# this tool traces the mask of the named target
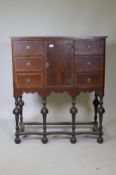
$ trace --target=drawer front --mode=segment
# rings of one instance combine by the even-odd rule
[[[75,57],[75,64],[76,62],[75,66],[76,64],[75,71],[78,72],[96,72],[103,71],[103,57],[101,56],[95,56],[97,57],[93,56],[92,57],[90,56],[77,56],[79,57]]]
[[[42,71],[42,64],[43,66],[42,62],[42,58],[36,58],[32,59],[28,58],[16,58],[14,59],[15,67],[15,71],[24,71],[28,72],[33,71]]]
[[[76,86],[79,88],[90,88],[101,87],[103,84],[103,78],[101,74],[92,74],[94,75],[90,74],[78,74],[76,78]]]
[[[43,74],[39,73],[30,73],[32,74],[26,73],[17,73],[15,76],[15,82],[16,88],[37,88],[42,87],[43,83]]]
[[[96,55],[103,54],[104,52],[104,40],[102,39],[78,39],[77,41],[76,39],[75,46],[75,54],[82,55],[86,55],[84,54],[91,55]]]
[[[19,40],[21,41],[13,41],[13,56],[20,56],[18,57],[23,56],[36,56],[43,55],[43,42],[41,41],[25,41]]]

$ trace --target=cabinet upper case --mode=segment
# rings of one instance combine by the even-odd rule
[[[14,96],[20,95],[24,92],[37,92],[41,95],[46,96],[52,91],[57,92],[62,92],[66,91],[70,94],[74,96],[78,95],[81,91],[88,92],[94,91],[100,96],[104,96],[104,90],[105,68],[105,35],[100,37],[77,38],[71,37],[11,37],[12,47],[12,52],[13,74]]]

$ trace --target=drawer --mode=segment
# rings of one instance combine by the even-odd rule
[[[43,74],[41,73],[29,73],[31,74],[27,73],[17,73],[15,76],[15,82],[16,88],[37,88],[42,87],[43,83]]]
[[[41,58],[36,58],[32,59],[28,58],[15,58],[14,61],[15,67],[15,71],[25,71],[27,72],[30,71],[28,72],[33,71],[41,71],[42,69],[43,64],[42,63],[42,58],[40,57]]]
[[[103,84],[103,76],[100,74],[77,74],[76,79],[76,86],[79,88],[90,88],[101,87]]]
[[[41,41],[27,41],[22,40],[18,41],[13,41],[13,46],[12,44],[13,48],[13,56],[20,56],[18,57],[23,56],[36,56],[43,55],[43,42]]]
[[[84,54],[91,55],[95,55],[104,54],[104,40],[102,39],[79,39],[75,41],[75,54],[80,55],[86,55]]]
[[[76,62],[75,71],[78,72],[96,72],[103,71],[103,56],[77,56],[79,57],[75,57],[75,64]]]

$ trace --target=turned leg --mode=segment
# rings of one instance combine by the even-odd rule
[[[93,131],[97,131],[98,130],[98,126],[97,117],[99,102],[97,93],[96,95],[95,93],[95,99],[93,100],[94,110],[95,115],[94,116],[94,124]]]
[[[76,143],[75,129],[75,122],[76,114],[78,111],[76,107],[75,106],[76,101],[75,103],[76,97],[72,97],[72,109],[71,107],[70,112],[72,115],[72,135],[71,140],[70,138],[71,143]]]
[[[23,109],[24,103],[22,99],[22,96],[20,96],[18,102],[20,114],[20,131],[24,131],[24,127],[23,118]]]
[[[43,108],[41,109],[41,113],[43,117],[43,136],[42,141],[43,143],[47,143],[48,141],[46,134],[46,119],[48,112],[48,110],[46,106],[46,97],[43,97]]]
[[[98,143],[102,143],[103,141],[103,136],[102,138],[103,135],[103,131],[102,130],[103,126],[102,128],[103,115],[105,111],[105,109],[103,107],[103,97],[100,97],[99,105],[98,109],[99,117],[99,135],[98,140],[97,138]]]
[[[19,133],[19,117],[20,111],[18,105],[18,97],[15,97],[15,107],[13,111],[14,116],[15,115],[16,126],[16,130],[15,137],[16,135],[15,142],[17,144],[21,143],[20,142]]]

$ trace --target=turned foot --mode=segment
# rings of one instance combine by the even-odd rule
[[[46,97],[43,97],[43,106],[41,110],[41,113],[43,117],[43,136],[42,141],[45,145],[48,141],[46,134],[46,126],[47,128],[46,124],[46,120],[48,112],[48,110],[46,106]]]
[[[97,141],[99,144],[103,143],[103,138],[101,137],[100,139],[100,136],[97,140]]]
[[[20,144],[21,141],[19,137],[16,137],[15,139],[15,143],[18,144]]]
[[[70,140],[71,143],[74,144],[76,143],[76,137],[71,137]]]
[[[103,143],[103,134],[102,127],[103,115],[105,111],[105,110],[103,106],[103,97],[100,97],[100,104],[98,109],[99,117],[99,130],[98,128],[99,133],[98,140],[97,138],[98,143]]]
[[[48,140],[46,136],[42,138],[42,142],[43,144],[47,144]]]
[[[20,111],[18,105],[18,97],[15,97],[15,105],[16,105],[13,111],[13,113],[15,116],[16,128],[16,132],[15,137],[16,135],[15,142],[17,144],[21,143],[20,142],[19,133],[19,117]]]
[[[71,143],[76,143],[75,130],[75,121],[76,115],[78,111],[75,105],[76,103],[76,97],[72,97],[72,106],[70,110],[70,112],[72,115],[72,137],[70,139]]]
[[[20,114],[19,113],[20,123],[20,131],[23,132],[24,130],[23,116],[23,109],[24,103],[22,99],[22,96],[20,96],[18,102]]]
[[[95,94],[95,99],[93,100],[94,110],[94,114],[95,112],[94,117],[94,124],[95,122],[93,130],[94,132],[98,130],[97,126],[98,124],[97,120],[98,116],[97,117],[98,113],[98,109],[99,103],[98,96],[99,95]]]

